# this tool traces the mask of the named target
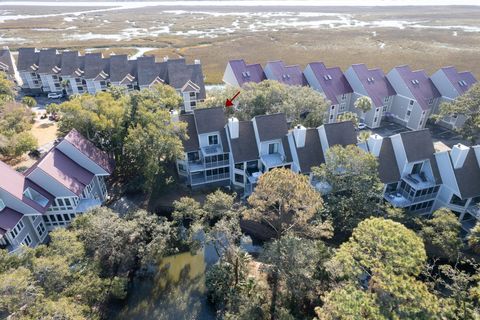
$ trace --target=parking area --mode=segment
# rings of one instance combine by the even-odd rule
[[[461,143],[466,145],[470,145],[471,143],[462,138],[462,136],[456,132],[442,127],[432,123],[427,123],[426,127],[430,130],[434,142],[440,141],[449,147],[451,147],[457,143]],[[386,137],[411,130],[400,125],[392,122],[382,121],[381,127],[371,130],[372,132],[380,135]]]

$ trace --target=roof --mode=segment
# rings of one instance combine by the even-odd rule
[[[400,179],[400,174],[394,151],[391,139],[388,137],[382,138],[382,143],[378,159],[379,164],[378,169],[379,177],[382,182],[386,184],[399,181]]]
[[[26,171],[30,174],[34,169],[39,168],[79,197],[81,195],[86,185],[87,185],[92,181],[94,174],[82,167],[57,149],[53,148],[41,159],[34,166],[32,170]]]
[[[288,66],[284,65],[283,61],[277,60],[279,61],[272,61],[267,63],[265,69],[269,68],[273,75],[273,78],[270,80],[275,80],[288,85],[292,85],[303,86],[307,85],[306,79],[301,69],[298,65]]]
[[[340,145],[344,147],[348,145],[357,145],[357,137],[354,126],[353,122],[349,121],[340,122],[327,124],[323,124],[325,131],[329,147],[333,147],[335,145]]]
[[[428,110],[431,108],[431,104],[429,104],[429,100],[433,98],[437,98],[441,96],[438,90],[433,83],[424,70],[411,71],[408,65],[396,67],[395,68],[412,94],[423,110]]]
[[[320,85],[327,98],[331,103],[335,105],[339,103],[337,97],[345,94],[352,93],[353,91],[342,70],[338,67],[326,68],[323,62],[314,62],[309,64],[312,71]]]
[[[318,131],[316,128],[311,128],[307,129],[306,128],[305,146],[301,148],[296,147],[296,151],[298,158],[300,166],[301,172],[306,173],[311,172],[311,168],[319,165],[325,162],[325,160],[322,148]]]
[[[101,53],[87,53],[84,57],[85,64],[84,67],[84,77],[87,79],[94,79],[98,77],[102,72],[102,71],[107,74],[109,73],[109,59],[103,59]]]
[[[44,213],[47,209],[49,205],[53,200],[54,196],[49,193],[45,190],[36,184],[31,181],[23,175],[16,171],[6,164],[0,160],[0,175],[3,179],[0,179],[0,188],[4,190],[9,193],[16,198],[40,213]],[[36,191],[46,198],[49,202],[44,208],[36,202],[26,197],[24,194],[25,189],[29,187]]]
[[[188,139],[182,139],[182,142],[185,153],[186,152],[196,151],[200,149],[195,121],[194,115],[192,114],[183,114],[179,116],[179,120],[186,123],[187,125],[186,132],[187,130]]]
[[[189,80],[195,84],[199,87],[200,91],[198,95],[199,99],[205,99],[206,95],[204,82],[204,78],[202,69],[201,64],[186,64],[185,59],[170,59],[165,62],[167,66],[167,83],[176,89],[181,89]]]
[[[131,66],[129,63],[128,56],[126,55],[113,55],[111,56],[110,57],[110,81],[115,82],[121,82],[127,75],[131,73]]]
[[[58,54],[56,49],[51,48],[53,49],[45,49],[40,51],[39,54],[39,60],[38,65],[39,67],[37,71],[39,73],[57,73],[60,71],[61,59],[61,55]],[[55,71],[55,68],[57,68],[57,71]]]
[[[79,69],[83,71],[83,63],[84,58],[80,56],[79,57],[78,51],[68,51],[62,53],[61,64],[61,75],[64,76],[73,76],[77,77],[81,75],[82,74],[76,74],[76,73]]]
[[[137,58],[137,70],[138,86],[149,86],[153,84],[156,79],[165,82],[167,75],[167,68],[166,63],[155,63],[155,56],[145,56]]]
[[[266,77],[262,67],[260,64],[246,64],[243,59],[238,59],[236,60],[229,60],[229,64],[236,78],[239,85],[240,86],[247,82],[253,82],[258,83],[266,79]]]
[[[378,68],[374,69],[368,69],[365,64],[356,64],[351,66],[352,67],[367,92],[368,95],[372,100],[375,106],[379,107],[383,105],[384,98],[388,96],[392,96],[396,94],[394,89],[388,80],[385,76],[382,70]]]
[[[9,49],[5,49],[0,49],[0,70],[1,70],[10,75],[12,75],[15,73],[14,66],[14,62],[12,58],[12,56]]]
[[[247,161],[254,160],[259,158],[257,143],[256,142],[254,129],[252,121],[239,121],[239,137],[236,139],[232,139],[230,138],[231,150],[233,157],[235,163]]]
[[[202,134],[212,132],[218,132],[222,131],[226,124],[227,120],[222,107],[217,107],[213,108],[203,108],[194,110],[195,122],[198,134]]]
[[[402,141],[403,146],[405,151],[408,162],[413,162],[425,160],[430,160],[431,167],[437,184],[441,183],[441,177],[439,172],[438,165],[436,159],[434,155],[435,151],[433,141],[429,129],[422,129],[424,130],[411,131],[400,133]]]
[[[0,235],[4,235],[7,231],[13,228],[23,216],[22,214],[10,208],[7,207],[0,211]]]
[[[448,67],[445,67],[441,69],[460,95],[466,92],[471,86],[477,82],[476,78],[474,76],[471,72],[467,71],[462,72],[458,72],[456,68],[452,66]]]
[[[282,137],[282,145],[284,150],[285,156],[285,161],[288,162],[292,162],[293,160],[291,152],[290,145],[288,139],[288,135],[287,137],[286,135]]]
[[[455,178],[456,176],[457,183],[462,199],[480,196],[480,168],[473,148],[469,148],[467,156],[462,167],[454,170]]]
[[[114,171],[115,165],[113,158],[109,156],[106,152],[101,150],[95,146],[92,142],[88,140],[79,133],[76,129],[73,129],[63,138],[71,144],[83,154],[102,168],[111,175]]]
[[[20,71],[32,71],[31,66],[35,64],[38,66],[39,53],[34,49],[36,48],[20,48],[18,51],[18,56],[17,69]]]
[[[286,117],[284,113],[276,113],[278,114],[262,115],[253,117],[256,125],[260,141],[266,141],[278,139],[282,139],[288,133],[288,129]]]

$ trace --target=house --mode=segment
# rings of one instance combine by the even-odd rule
[[[283,61],[278,60],[274,61],[267,62],[264,69],[265,75],[268,80],[275,80],[286,85],[303,86],[309,85],[308,84],[301,69],[298,65],[289,66],[285,66]]]
[[[79,55],[78,51],[63,51],[61,59],[61,68],[60,75],[67,95],[78,94],[82,94],[86,92],[86,82],[83,78],[84,72],[84,56]]]
[[[16,66],[13,56],[8,47],[4,47],[3,49],[0,49],[0,72],[4,72],[9,80],[13,81],[18,84],[21,85],[21,79]]]
[[[441,103],[449,103],[454,101],[459,96],[463,94],[473,85],[478,81],[470,71],[458,72],[456,68],[452,66],[442,68],[436,72],[431,77],[431,79],[441,95]],[[437,123],[450,129],[456,129],[462,126],[466,119],[465,115],[452,115],[442,119]],[[439,104],[435,110],[436,113],[439,113]]]
[[[107,198],[107,191],[105,180],[113,171],[114,164],[111,158],[79,134],[76,130],[73,130],[23,174],[16,171],[0,160],[0,226],[0,247],[5,248],[12,252],[16,251],[23,245],[33,247],[44,242],[49,232],[55,228],[68,225],[76,216],[102,204]]]
[[[187,133],[189,137],[187,140],[182,140],[185,154],[182,158],[177,160],[177,169],[180,177],[191,187],[198,187],[206,184],[225,185],[230,185],[230,150],[226,135],[225,126],[227,121],[222,108],[206,108],[204,109],[196,109],[191,113],[179,115],[179,120],[187,123]]]
[[[40,77],[38,73],[39,55],[38,51],[34,48],[20,48],[18,51],[17,69],[19,73],[21,79],[22,85],[22,89],[25,93],[30,94],[37,94],[42,92],[42,83]]]
[[[432,81],[423,70],[412,71],[408,65],[394,67],[386,76],[397,94],[394,99],[389,111],[389,119],[406,127],[413,130],[419,130],[424,128],[426,122],[431,113],[437,108],[439,102],[440,94]]]
[[[41,79],[42,87],[43,92],[50,93],[59,92],[63,92],[60,74],[61,68],[61,56],[56,49],[42,49],[39,53],[39,59],[37,72]]]
[[[110,68],[110,58],[104,58],[101,53],[87,53],[84,57],[84,72],[83,77],[85,81],[86,85],[86,89],[88,93],[93,95],[101,91],[106,91],[108,87]]]
[[[381,69],[368,69],[365,64],[354,64],[344,73],[353,90],[352,101],[353,105],[359,97],[366,96],[372,100],[372,105],[371,110],[364,112],[356,108],[352,105],[351,110],[356,113],[369,128],[376,128],[380,126],[381,121],[385,114],[389,111],[396,93]]]
[[[352,104],[352,98],[353,90],[342,71],[339,67],[334,67],[328,68],[321,62],[314,62],[308,64],[304,71],[304,74],[309,86],[323,94],[326,99],[330,102],[330,106],[327,117],[329,123],[336,122],[338,115],[347,112]]]
[[[137,77],[135,76],[136,72],[137,64],[137,60],[129,60],[127,55],[111,55],[110,58],[110,76],[109,81],[111,85],[122,87],[129,91],[134,90],[137,85]]]
[[[266,77],[262,67],[260,64],[246,64],[243,59],[238,59],[236,60],[230,60],[227,64],[223,77],[223,82],[229,85],[238,87],[242,87],[246,83],[251,82],[258,83],[266,79]]]
[[[137,58],[137,69],[138,85],[140,90],[154,86],[156,84],[164,84],[167,76],[166,64],[160,63],[156,63],[154,56],[145,56]]]

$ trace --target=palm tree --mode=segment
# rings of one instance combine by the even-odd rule
[[[372,99],[366,96],[362,96],[357,99],[354,104],[356,108],[360,110],[365,113],[372,109]]]

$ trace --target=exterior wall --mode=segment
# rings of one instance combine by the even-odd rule
[[[107,86],[107,82],[105,79],[104,82],[106,84],[102,85],[101,82],[102,81],[98,81],[91,79],[86,79],[86,86],[88,93],[93,95],[103,90],[106,90]]]
[[[23,71],[19,72],[19,73],[22,80],[22,86],[23,88],[32,89],[41,89],[42,87],[42,82],[39,75],[34,72]]]
[[[227,64],[227,65],[222,79],[224,83],[234,86],[239,86],[239,84],[236,78],[230,65],[230,63]]]
[[[452,99],[456,99],[459,95],[458,91],[455,88],[448,79],[445,74],[442,70],[439,70],[433,74],[430,78],[442,96]]]
[[[58,75],[44,74],[40,74],[40,78],[42,83],[42,88],[44,92],[59,92],[63,91],[63,89],[59,80],[59,76]]]
[[[265,75],[268,80],[275,80],[279,81],[278,80],[274,75],[274,74],[271,70],[271,68],[269,64],[267,64],[264,69],[264,71]]]
[[[185,112],[191,112],[196,108],[197,104],[197,93],[194,91],[187,91],[189,92],[185,92],[181,93],[182,98],[184,103],[183,108]]]
[[[319,83],[319,82],[314,73],[312,70],[310,65],[307,65],[307,66],[304,71],[304,75],[310,87],[314,88],[313,89],[322,93],[324,92]]]

